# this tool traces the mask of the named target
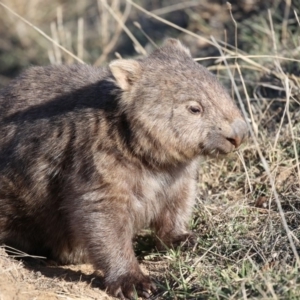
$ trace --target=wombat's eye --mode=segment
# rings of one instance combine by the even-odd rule
[[[188,106],[188,109],[190,113],[195,114],[200,114],[202,112],[202,108],[198,105],[191,105],[193,106]]]

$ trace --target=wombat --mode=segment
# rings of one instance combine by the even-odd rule
[[[112,61],[108,67],[97,68],[86,65],[33,67],[17,77],[0,95],[0,243],[20,249],[30,254],[43,255],[61,262],[78,262],[85,257],[98,269],[103,271],[105,284],[109,293],[124,299],[134,297],[135,291],[146,298],[155,288],[150,279],[142,273],[133,251],[132,238],[143,228],[152,228],[161,244],[169,246],[193,238],[188,226],[196,194],[196,182],[198,162],[201,155],[217,156],[231,152],[242,143],[247,135],[247,126],[238,109],[225,90],[210,72],[193,60],[188,49],[176,40],[170,39],[146,58],[136,60],[124,59]]]

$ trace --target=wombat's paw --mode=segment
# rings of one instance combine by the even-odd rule
[[[192,232],[188,232],[188,233],[178,236],[172,241],[172,245],[176,246],[180,246],[179,245],[184,248],[189,248],[194,247],[197,242],[197,235]]]
[[[137,298],[137,296],[142,297],[146,299],[150,298],[152,294],[156,291],[156,287],[154,283],[152,283],[149,277],[144,275],[140,273],[141,274],[128,274],[123,276],[113,283],[111,284],[108,283],[107,286],[108,293],[123,300],[128,299],[132,300]]]
[[[166,248],[173,247],[181,246],[182,247],[185,249],[193,247],[196,243],[197,241],[197,237],[192,231],[189,232],[171,237],[168,237],[168,239],[158,241],[157,245],[156,246],[158,250],[166,250]]]

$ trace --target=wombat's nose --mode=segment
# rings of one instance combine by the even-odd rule
[[[238,148],[246,139],[248,135],[248,130],[246,122],[240,119],[236,119],[231,125],[231,134],[226,137],[227,140],[236,148]]]

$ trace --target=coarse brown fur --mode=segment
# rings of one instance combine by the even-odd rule
[[[141,228],[150,227],[155,230],[158,240],[167,245],[184,240],[190,236],[187,226],[196,194],[197,161],[201,154],[211,155],[226,154],[239,146],[247,134],[247,127],[238,109],[215,77],[191,58],[189,51],[176,40],[170,39],[163,46],[142,60],[115,60],[106,68],[96,68],[86,65],[35,67],[29,69],[11,83],[0,95],[0,242],[15,247],[31,254],[45,255],[63,262],[77,261],[86,256],[93,264],[95,268],[103,270],[108,291],[115,296],[132,298],[135,288],[140,295],[147,295],[153,288],[150,279],[141,272],[132,247],[132,239]]]

